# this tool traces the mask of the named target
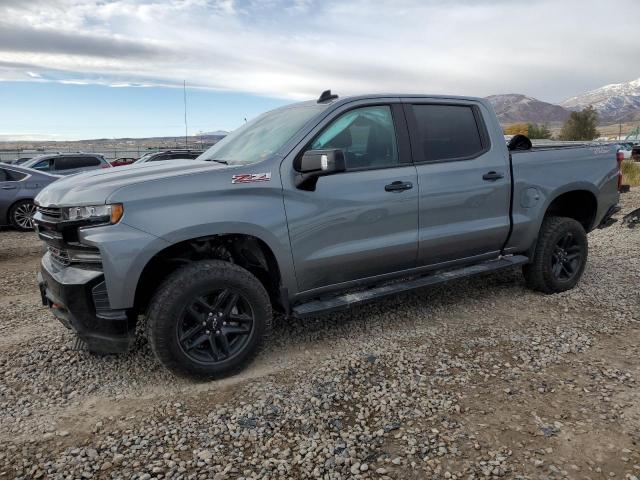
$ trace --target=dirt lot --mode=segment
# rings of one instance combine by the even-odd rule
[[[175,379],[159,368],[143,340],[125,357],[96,357],[72,350],[73,337],[41,307],[35,281],[41,247],[34,235],[0,231],[0,478],[395,478],[631,478],[640,477],[640,291],[640,228],[630,229],[618,223],[611,228],[590,233],[590,260],[580,287],[563,294],[546,296],[525,290],[519,270],[471,279],[399,297],[340,315],[328,316],[305,322],[278,320],[269,348],[242,374],[220,382],[198,383]],[[640,206],[640,188],[623,196],[623,214]]]

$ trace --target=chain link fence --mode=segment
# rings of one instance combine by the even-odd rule
[[[8,150],[0,150],[0,161],[5,163],[13,161],[20,158],[32,158],[40,155],[62,153],[97,153],[102,155],[110,162],[120,158],[132,158],[137,159],[147,153],[153,153],[173,149],[185,149],[184,144],[172,146],[153,147],[135,146],[128,148],[112,148],[96,146],[86,147],[79,149],[71,147],[66,148],[38,149]],[[206,142],[189,144],[188,148],[191,150],[200,150],[204,151],[215,143]]]

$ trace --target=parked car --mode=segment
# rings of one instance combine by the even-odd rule
[[[35,207],[33,201],[36,196],[44,187],[61,177],[14,165],[0,164],[0,225],[10,225],[19,230],[24,231],[33,230],[32,218],[35,211]]]
[[[620,172],[615,146],[591,144],[533,148],[527,137],[517,136],[506,146],[498,120],[487,100],[467,97],[373,95],[340,99],[326,91],[317,102],[305,102],[270,111],[236,130],[200,156],[201,161],[166,161],[154,168],[111,169],[63,179],[44,189],[37,197],[36,226],[49,250],[43,257],[39,282],[44,303],[95,352],[126,352],[132,344],[138,315],[146,315],[147,338],[160,363],[177,374],[210,379],[236,372],[255,356],[272,325],[272,312],[302,318],[355,306],[382,297],[454,279],[521,266],[528,287],[550,294],[574,288],[581,276],[587,260],[587,232],[612,223],[611,217],[618,209]]]
[[[148,153],[139,158],[135,163],[139,164],[158,161],[172,160],[183,159],[194,159],[200,156],[204,152],[196,150],[188,150],[169,150],[158,152]]]
[[[57,154],[42,155],[34,158],[22,164],[22,165],[39,171],[52,173],[59,175],[72,175],[81,172],[98,169],[111,168],[111,164],[100,154],[86,153],[63,153]]]
[[[120,157],[110,162],[112,166],[116,167],[117,166],[122,166],[131,164],[136,162],[137,158],[127,157]]]
[[[640,161],[640,145],[634,145],[632,148],[631,158],[635,161]]]

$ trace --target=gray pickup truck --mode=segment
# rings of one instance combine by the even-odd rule
[[[36,230],[47,245],[39,280],[44,304],[94,352],[124,352],[132,345],[139,316],[146,316],[146,336],[160,363],[177,374],[213,379],[236,371],[249,363],[269,335],[273,314],[305,317],[349,307],[382,297],[462,277],[521,265],[529,287],[549,294],[570,289],[579,281],[587,260],[587,232],[610,224],[617,208],[620,173],[614,146],[591,145],[533,148],[527,138],[517,137],[507,146],[494,111],[484,99],[460,97],[409,95],[374,95],[340,98],[325,91],[317,101],[298,103],[268,112],[239,128],[195,160],[161,162],[86,173],[56,181],[37,196]]]

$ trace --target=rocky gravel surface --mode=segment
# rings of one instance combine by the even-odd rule
[[[590,233],[590,259],[581,284],[570,292],[547,296],[526,290],[519,270],[465,280],[397,297],[348,312],[304,321],[279,319],[267,350],[242,374],[218,382],[198,383],[172,377],[158,366],[143,339],[125,356],[96,357],[73,350],[73,337],[40,306],[35,279],[41,247],[34,234],[0,231],[0,478],[78,478],[193,479],[360,478],[405,479],[546,478],[640,479],[640,288],[640,230],[620,225]],[[622,196],[623,214],[640,206],[640,189]]]

